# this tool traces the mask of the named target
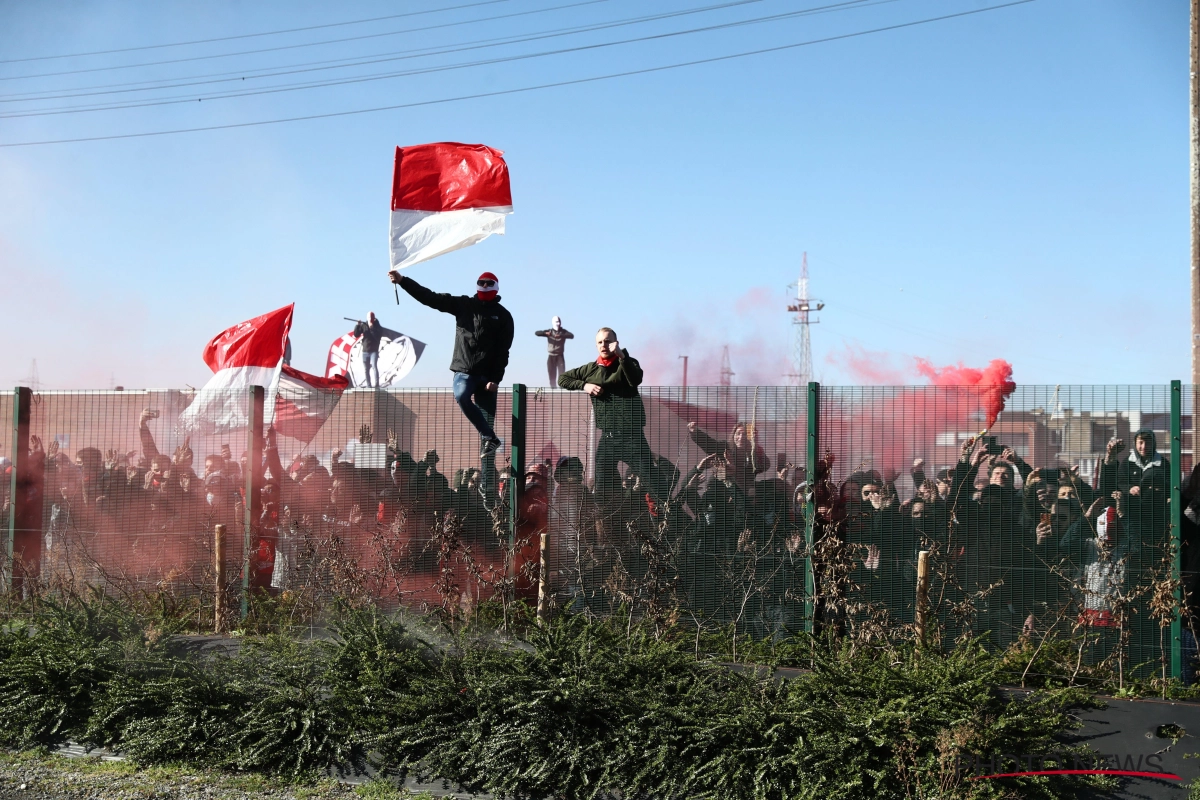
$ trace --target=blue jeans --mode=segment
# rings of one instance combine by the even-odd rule
[[[466,417],[484,439],[493,439],[497,438],[492,426],[496,410],[497,392],[488,391],[484,388],[487,382],[485,379],[463,373],[455,373],[453,384],[454,398]]]
[[[362,358],[364,367],[366,386],[371,387],[379,388],[378,351],[372,352],[362,351]],[[372,369],[374,372],[374,383],[372,383]]]
[[[492,426],[495,418],[497,399],[497,392],[487,391],[485,379],[463,373],[455,373],[453,384],[454,398],[466,417],[480,434],[481,439],[496,439],[497,437]],[[498,484],[498,475],[495,465],[495,450],[481,457],[481,489],[486,500],[493,503],[496,499],[496,488]]]

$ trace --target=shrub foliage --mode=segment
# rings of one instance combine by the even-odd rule
[[[1086,700],[1077,690],[1047,690],[1017,699],[996,690],[1004,662],[969,640],[943,652],[897,641],[871,646],[798,637],[788,650],[809,669],[782,679],[770,666],[738,669],[696,656],[691,636],[617,621],[566,615],[514,638],[477,631],[449,633],[435,646],[395,618],[373,610],[346,610],[328,640],[307,641],[278,637],[248,640],[233,655],[185,656],[172,649],[169,632],[151,630],[106,598],[94,597],[56,603],[44,602],[0,628],[0,744],[11,747],[50,745],[70,739],[120,750],[144,764],[184,762],[271,774],[302,775],[332,770],[362,772],[369,763],[386,774],[442,778],[470,789],[513,798],[704,798],[775,800],[796,798],[1073,797],[1091,778],[1060,776],[970,782],[954,770],[962,754],[1062,750],[1055,738],[1072,728],[1070,708]]]

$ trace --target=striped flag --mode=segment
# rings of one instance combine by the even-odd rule
[[[344,376],[325,378],[303,372],[285,364],[281,370],[274,408],[274,426],[278,433],[307,443],[311,442],[333,411],[350,381]]]
[[[396,270],[475,244],[493,234],[504,234],[505,217],[513,211],[508,169],[500,151],[486,146],[444,142],[396,148],[391,210],[391,266]]]
[[[277,386],[293,315],[294,303],[284,307],[228,328],[209,341],[202,354],[204,360],[215,374],[197,393],[180,418],[181,427],[187,432],[216,433],[245,427],[248,423],[248,387],[256,385],[266,387],[264,414],[269,422],[273,413]]]

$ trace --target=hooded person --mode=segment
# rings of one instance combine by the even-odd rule
[[[1128,534],[1136,544],[1151,544],[1160,540],[1166,533],[1168,520],[1167,513],[1170,470],[1169,460],[1157,452],[1155,433],[1148,429],[1136,431],[1133,447],[1127,459],[1120,462],[1117,471],[1117,489],[1121,493],[1125,507],[1125,515],[1129,527]]]
[[[495,453],[502,443],[493,428],[499,384],[504,376],[514,335],[514,324],[511,314],[501,305],[498,278],[488,271],[481,274],[477,280],[475,294],[456,296],[432,291],[393,270],[389,275],[392,281],[423,305],[454,316],[456,323],[455,343],[450,369],[454,373],[453,386],[455,400],[467,419],[480,434],[482,477],[480,489],[486,500],[494,501],[496,497]]]
[[[1105,628],[1115,628],[1119,626],[1117,614],[1126,575],[1127,548],[1122,533],[1122,521],[1115,508],[1109,507],[1102,511],[1095,524],[1095,538],[1088,537],[1084,541],[1083,565],[1074,578],[1076,589],[1081,594],[1079,622],[1090,627]]]
[[[574,334],[563,327],[559,316],[553,316],[550,329],[535,331],[535,336],[548,338],[548,355],[547,366],[550,387],[556,386],[558,379],[565,371],[565,341],[574,338]]]
[[[758,474],[768,471],[771,463],[763,447],[759,445],[748,431],[745,423],[738,421],[733,426],[728,440],[717,440],[699,427],[696,422],[689,422],[687,426],[690,438],[706,455],[721,455],[733,479],[745,493],[753,494],[755,481]]]

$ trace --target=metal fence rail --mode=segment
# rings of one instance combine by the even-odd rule
[[[6,518],[3,587],[19,593],[88,586],[116,592],[168,595],[192,609],[202,624],[235,624],[255,596],[287,599],[302,617],[337,596],[458,613],[493,599],[541,599],[542,605],[605,613],[618,606],[764,637],[825,627],[911,626],[915,620],[917,553],[929,551],[931,613],[946,636],[986,634],[997,648],[1058,635],[1084,637],[1093,663],[1119,651],[1132,668],[1182,670],[1178,577],[1188,475],[1193,467],[1193,389],[1175,384],[1159,386],[1019,386],[995,424],[988,426],[986,397],[975,387],[643,387],[638,404],[600,419],[586,394],[518,385],[499,392],[495,425],[503,450],[487,455],[448,390],[367,390],[289,399],[309,416],[264,404],[262,390],[221,399],[244,424],[228,434],[186,424],[193,391],[32,392],[22,388],[0,397],[0,415],[11,421],[2,489]],[[1151,430],[1157,449],[1137,455],[1136,433]]]

